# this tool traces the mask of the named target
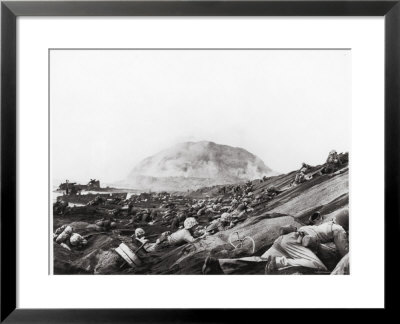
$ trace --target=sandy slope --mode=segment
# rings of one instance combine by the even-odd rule
[[[103,274],[116,273],[120,274],[139,273],[166,274],[199,274],[205,257],[210,253],[217,257],[232,257],[252,255],[250,240],[240,249],[235,249],[229,244],[228,239],[231,234],[237,232],[240,237],[249,236],[255,240],[255,255],[260,255],[267,250],[277,237],[281,226],[290,224],[299,227],[307,223],[309,215],[318,210],[323,216],[324,221],[332,218],[340,210],[348,205],[349,195],[349,175],[348,170],[340,174],[316,176],[311,180],[294,187],[287,186],[293,179],[294,173],[272,177],[262,183],[258,180],[253,182],[256,196],[264,188],[274,185],[279,189],[284,190],[270,202],[258,205],[245,221],[231,229],[209,236],[194,244],[188,244],[178,247],[170,247],[157,252],[146,255],[142,253],[143,266],[132,269],[124,265],[124,263],[112,250],[124,241],[134,249],[130,242],[129,236],[122,236],[109,233],[96,233],[88,239],[89,243],[85,250],[68,252],[55,243],[54,247],[55,261],[54,265],[55,273],[96,273]],[[54,218],[54,227],[71,222],[78,232],[82,234],[90,233],[90,224],[99,216],[92,212],[85,212],[85,214],[80,214]],[[149,226],[145,228],[147,233],[156,235],[168,229],[161,226]],[[215,196],[217,189],[213,187],[198,191],[203,195]]]

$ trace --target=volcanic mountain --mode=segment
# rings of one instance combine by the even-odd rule
[[[271,175],[275,174],[260,158],[242,148],[233,147],[226,145],[222,145],[207,141],[199,142],[184,142],[162,151],[141,161],[130,173],[124,183],[124,184],[136,189],[159,191],[163,190],[172,191],[185,191],[189,189],[195,189],[206,186],[211,186],[219,184],[230,184],[261,178],[266,175]]]

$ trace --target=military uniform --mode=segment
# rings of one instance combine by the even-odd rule
[[[327,271],[326,267],[317,255],[318,246],[325,243],[334,242],[337,250],[341,256],[347,255],[349,248],[347,233],[342,226],[336,224],[332,221],[316,226],[305,226],[300,228],[297,232],[293,232],[279,237],[274,243],[271,248],[264,253],[260,258],[256,256],[237,259],[218,259],[219,265],[222,271],[227,274],[238,272],[244,272],[254,267],[254,262],[266,264],[269,256],[275,256],[277,269],[289,267],[303,267],[323,271]],[[313,242],[315,242],[314,247],[310,247],[304,246],[308,238],[312,238]]]

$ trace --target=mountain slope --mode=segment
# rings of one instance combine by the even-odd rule
[[[187,142],[179,144],[160,152],[141,161],[130,173],[124,183],[132,187],[145,190],[164,190],[181,191],[219,184],[227,184],[245,181],[263,177],[265,175],[270,175],[274,172],[266,166],[262,160],[253,154],[241,148],[237,148],[206,141],[200,142]]]

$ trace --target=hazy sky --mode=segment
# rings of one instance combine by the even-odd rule
[[[298,169],[302,161],[312,164],[322,164],[330,150],[348,151],[350,146],[351,80],[351,52],[345,50],[131,50],[52,50],[50,60],[51,153],[53,180],[69,179],[85,183],[91,178],[98,178],[107,183],[124,179],[135,165],[144,158],[180,142],[205,140],[243,148],[260,157],[266,165],[279,172],[285,172]]]

